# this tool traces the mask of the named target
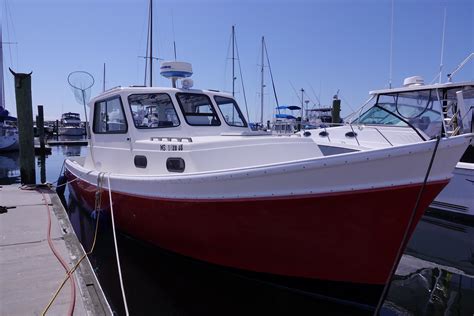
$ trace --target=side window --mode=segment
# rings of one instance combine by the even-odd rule
[[[215,96],[214,99],[219,109],[227,124],[231,126],[243,127],[247,127],[247,124],[239,108],[236,103],[233,99],[219,96]]]
[[[167,127],[175,127],[181,125],[171,99],[169,95],[164,93],[157,93],[155,94],[144,94],[130,95],[128,98],[135,126],[140,129],[158,128]]]
[[[187,123],[190,125],[201,126],[217,126],[222,125],[213,106],[208,96],[204,94],[184,93],[177,93],[176,96],[179,104]]]
[[[122,104],[120,97],[115,97],[110,99],[94,103],[94,116],[93,129],[94,133],[127,133],[127,125]]]

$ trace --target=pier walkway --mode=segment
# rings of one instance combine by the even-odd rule
[[[55,247],[70,269],[84,253],[83,249],[76,236],[69,221],[67,214],[55,192],[48,189],[22,190],[19,185],[0,186],[0,206],[5,207],[0,209],[0,315],[40,315],[65,277],[65,270],[53,253],[48,243],[47,235],[48,225],[48,212],[51,216],[51,239]],[[87,257],[79,266],[74,275],[76,293],[74,315],[113,315],[89,262]],[[69,279],[49,310],[47,315],[67,315],[73,296]],[[49,206],[49,212],[43,199],[43,193]]]

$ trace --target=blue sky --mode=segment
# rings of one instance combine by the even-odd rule
[[[391,0],[364,0],[358,1],[340,0],[308,1],[270,0],[238,1],[220,0],[194,1],[188,0],[162,1],[154,0],[155,21],[154,36],[155,56],[166,59],[173,59],[173,36],[177,44],[178,59],[193,63],[195,88],[209,88],[229,91],[231,87],[231,66],[227,54],[229,45],[231,26],[235,25],[246,92],[252,122],[259,116],[259,100],[260,78],[258,68],[261,50],[260,46],[261,36],[265,37],[280,104],[298,104],[299,100],[291,85],[298,89],[305,88],[311,102],[329,104],[336,91],[340,89],[343,115],[347,115],[367,99],[369,90],[388,87],[389,76]],[[102,86],[102,64],[107,63],[106,88],[143,83],[144,61],[137,56],[145,55],[148,0],[1,0],[2,12],[3,40],[19,43],[10,47],[4,46],[5,79],[7,109],[16,114],[12,77],[8,72],[8,66],[19,72],[32,72],[33,104],[44,104],[46,119],[57,119],[62,112],[73,111],[82,112],[82,107],[77,104],[67,82],[67,74],[78,69],[92,73],[96,80],[92,95],[100,94]],[[452,70],[470,53],[474,51],[474,0],[424,1],[394,0],[393,67],[393,86],[400,86],[405,76],[422,75],[429,83],[439,71],[444,8],[447,12],[443,81],[446,73]],[[266,81],[265,98],[265,118],[270,119],[275,103],[270,81]],[[455,78],[460,81],[474,80],[474,61]],[[159,69],[157,64],[154,77],[156,86],[169,86],[169,82],[159,76]],[[244,107],[239,80],[237,98],[243,109]]]

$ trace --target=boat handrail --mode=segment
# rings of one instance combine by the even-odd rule
[[[190,137],[158,137],[154,136],[156,137],[150,137],[150,140],[153,141],[171,141],[175,140],[178,142],[183,142],[183,140],[185,140],[190,143],[193,142],[192,138]]]

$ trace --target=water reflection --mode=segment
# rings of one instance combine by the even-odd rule
[[[470,223],[463,223],[455,222],[431,216],[424,216],[417,226],[416,231],[407,247],[405,252],[419,258],[459,269],[471,275],[474,275],[474,224]]]
[[[15,152],[6,152],[0,154],[0,184],[6,185],[7,184],[17,183],[20,175],[19,160],[19,152],[17,151]]]
[[[425,215],[419,223],[407,247],[404,258],[397,269],[397,276],[392,281],[386,305],[387,310],[393,311],[397,314],[429,315],[472,315],[474,308],[474,226],[470,223],[462,223],[450,221],[431,215]]]
[[[79,156],[83,155],[87,149],[87,146],[67,145],[62,146],[51,146],[51,155],[46,155],[44,163],[40,156],[36,156],[35,160],[36,172],[36,182],[40,183],[41,168],[43,163],[45,164],[46,177],[46,181],[51,183],[57,180],[65,158],[71,156]],[[0,152],[0,185],[3,185],[15,183],[20,183],[20,170],[19,151],[14,152]],[[84,139],[83,137],[79,137],[79,140]]]
[[[416,272],[406,276],[397,276],[392,282],[389,294],[389,303],[386,304],[387,307],[400,313],[411,313],[415,315],[471,315],[474,310],[474,282],[473,278],[462,274],[458,274],[438,268],[431,269],[422,269]]]

